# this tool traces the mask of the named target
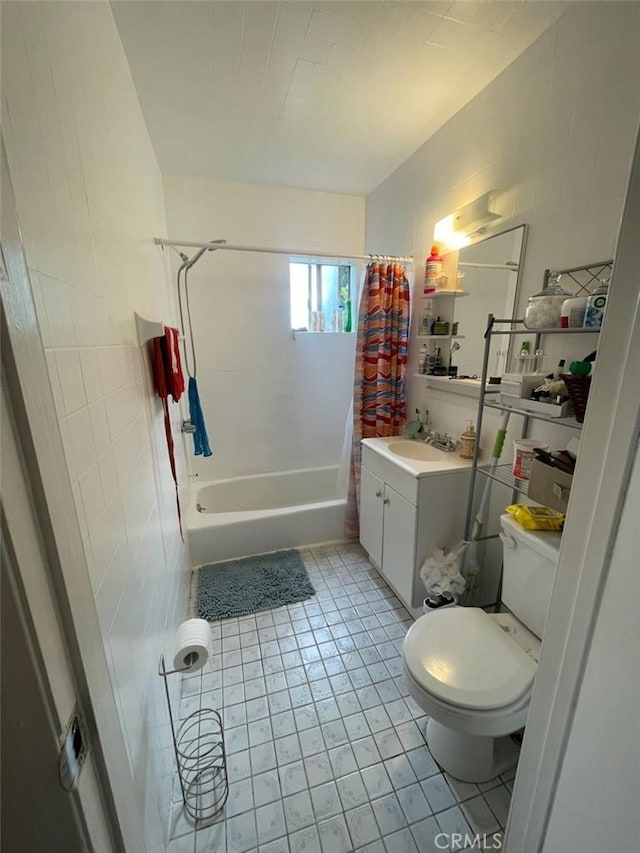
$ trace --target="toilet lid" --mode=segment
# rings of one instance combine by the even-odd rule
[[[479,608],[455,607],[441,610],[419,618],[410,628],[405,639],[403,649],[405,664],[414,680],[435,697],[462,707],[481,710],[490,710],[512,704],[528,690],[536,673],[536,664],[500,627],[492,618]]]

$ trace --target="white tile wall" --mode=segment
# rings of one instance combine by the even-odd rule
[[[437,220],[490,189],[502,189],[500,229],[525,222],[531,225],[526,249],[520,305],[526,304],[526,296],[540,289],[544,269],[573,266],[613,257],[640,109],[640,8],[637,3],[576,3],[558,22],[410,157],[367,198],[366,251],[381,251],[390,244],[399,252],[414,253],[418,280]],[[467,419],[475,417],[476,404],[454,395],[425,391],[422,380],[409,378],[409,410],[427,404],[437,428],[459,435]],[[585,355],[580,346],[570,352],[565,342],[558,351],[547,345],[551,357]],[[552,433],[538,426],[537,431],[553,443],[562,442],[567,431]],[[486,429],[486,447],[491,448],[497,422]]]
[[[288,256],[231,252],[218,252],[205,255],[189,275],[197,354],[199,390],[214,455],[207,459],[190,457],[192,470],[205,480],[265,472],[339,464],[345,421],[352,390],[354,334],[298,334],[294,340],[290,332]],[[364,199],[359,197],[165,175],[164,182],[169,232],[172,237],[189,240],[227,239],[229,243],[300,249],[322,252],[362,254],[364,234]]]
[[[133,311],[175,322],[175,306],[167,260],[151,242],[153,235],[166,230],[161,178],[108,2],[85,4],[3,4],[3,129],[38,314],[100,624],[149,851],[164,850],[172,769],[161,685],[156,673],[158,655],[169,643],[186,609],[188,565],[178,531],[160,408],[151,391],[146,355],[136,346]],[[186,480],[182,441],[176,441],[180,474]],[[179,422],[178,406],[172,416]]]

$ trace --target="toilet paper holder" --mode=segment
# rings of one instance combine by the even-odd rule
[[[186,814],[194,820],[196,830],[211,821],[222,811],[228,797],[228,785],[227,764],[222,719],[218,711],[212,708],[198,708],[176,726],[173,713],[169,685],[169,676],[190,673],[194,660],[185,659],[186,666],[167,670],[164,655],[160,655],[158,673],[163,679],[178,774]]]

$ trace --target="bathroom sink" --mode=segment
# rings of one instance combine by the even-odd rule
[[[388,451],[400,457],[425,461],[437,461],[442,460],[444,451],[438,449],[426,444],[410,440],[401,440],[388,445]]]

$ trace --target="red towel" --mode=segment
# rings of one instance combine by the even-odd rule
[[[165,336],[154,338],[150,341],[150,348],[154,385],[157,395],[161,398],[163,406],[165,432],[170,465],[175,487],[178,518],[181,536],[184,542],[181,519],[181,511],[173,441],[168,402],[169,394],[176,403],[185,389],[184,377],[182,372],[179,349],[178,332],[175,328],[165,327]]]

